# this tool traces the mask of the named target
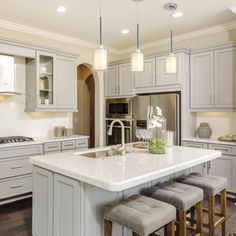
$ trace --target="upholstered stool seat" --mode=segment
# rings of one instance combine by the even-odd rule
[[[151,234],[159,229],[172,222],[174,223],[176,216],[176,211],[175,207],[164,202],[158,201],[148,197],[139,195],[133,195],[127,199],[120,202],[115,203],[105,206],[104,211],[104,219],[110,222],[117,223],[128,228],[133,231],[137,235],[143,235],[147,236]],[[174,229],[172,226],[173,230],[173,236],[174,234]]]
[[[226,179],[222,177],[210,175],[203,175],[199,173],[192,173],[188,175],[180,178],[178,181],[185,184],[198,187],[202,189],[206,195],[215,195],[219,193],[223,190],[227,188],[227,179]]]
[[[150,189],[146,191],[145,195],[153,198],[157,200],[163,201],[172,205],[176,207],[178,211],[177,219],[179,220],[178,229],[180,236],[186,235],[187,229],[186,223],[187,217],[187,211],[196,206],[198,213],[196,235],[202,235],[202,202],[204,195],[203,190],[199,188],[192,186],[176,182],[168,181],[163,183],[156,186],[151,187]]]
[[[200,173],[192,173],[188,175],[180,178],[178,181],[179,182],[193,186],[201,188],[204,192],[207,197],[208,201],[208,208],[204,208],[203,210],[208,213],[208,223],[204,223],[203,225],[209,229],[209,236],[214,236],[215,234],[215,230],[220,224],[222,227],[222,236],[226,236],[226,217],[227,195],[226,191],[227,187],[227,179],[222,177],[210,175],[203,175]],[[221,212],[217,212],[215,208],[215,198],[216,194],[220,194],[221,198]],[[215,216],[219,217],[219,218],[216,222],[215,220]],[[194,212],[192,212],[192,219],[194,216]]]

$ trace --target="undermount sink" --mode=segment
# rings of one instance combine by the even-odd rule
[[[120,155],[120,154],[117,150],[110,148],[108,148],[104,149],[104,148],[100,150],[99,149],[93,150],[89,150],[85,152],[81,153],[78,153],[78,155],[91,158],[102,158],[116,155]]]

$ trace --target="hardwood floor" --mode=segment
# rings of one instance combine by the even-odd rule
[[[30,199],[32,198],[26,199],[12,203],[0,206],[0,236],[32,236],[32,199]]]
[[[32,200],[30,199],[26,199],[17,202],[1,206],[0,207],[0,236],[32,236]],[[236,206],[233,201],[228,201],[228,205],[227,208],[228,212],[227,223],[227,233],[236,234]],[[219,227],[215,234],[215,236],[221,236],[220,229]],[[207,236],[207,233],[203,235]]]

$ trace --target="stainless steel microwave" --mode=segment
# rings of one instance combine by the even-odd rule
[[[106,118],[107,118],[132,119],[132,98],[117,98],[115,99],[107,99],[106,102]]]

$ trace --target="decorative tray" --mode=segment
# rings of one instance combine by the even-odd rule
[[[236,135],[223,135],[225,136],[221,136],[218,138],[220,141],[231,142],[236,142]]]
[[[132,146],[135,148],[143,149],[147,149],[147,142],[140,142],[138,143],[134,143]]]

